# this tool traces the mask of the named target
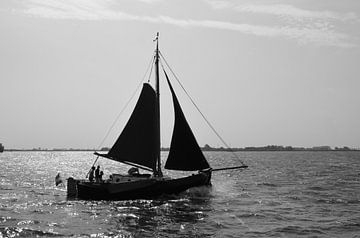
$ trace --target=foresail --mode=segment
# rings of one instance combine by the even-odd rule
[[[107,157],[120,162],[127,162],[144,166],[150,168],[154,171],[156,166],[157,147],[157,137],[159,136],[157,132],[156,121],[157,120],[155,107],[156,99],[156,94],[153,88],[148,83],[144,83],[140,96],[132,114],[124,129],[115,143],[108,153]]]
[[[164,71],[170,88],[173,100],[175,115],[175,120],[173,132],[169,154],[165,166],[166,169],[186,171],[193,171],[206,169],[210,167],[199,146],[187,122],[171,84],[165,71]]]

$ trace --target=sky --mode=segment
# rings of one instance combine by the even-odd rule
[[[155,49],[153,40],[159,31],[159,49],[174,72],[203,113],[223,139],[232,147],[275,145],[285,145],[309,147],[322,145],[360,148],[360,66],[360,2],[356,0],[185,0],[23,0],[15,1],[3,0],[0,5],[0,142],[7,148],[99,148],[112,145],[124,126],[135,104],[139,94],[138,85],[149,80],[148,67]],[[172,81],[186,116],[200,145],[224,146],[208,126],[172,76]],[[173,122],[172,101],[163,75],[160,74],[162,127],[162,146],[169,146]],[[152,73],[150,83],[154,82]]]

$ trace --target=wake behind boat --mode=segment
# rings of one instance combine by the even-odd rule
[[[183,171],[197,171],[197,173],[189,176],[178,178],[172,178],[163,176],[160,156],[160,112],[159,67],[160,54],[158,45],[158,34],[156,40],[156,48],[154,57],[155,75],[155,89],[148,83],[144,83],[143,87],[136,105],[126,125],[118,138],[107,154],[93,153],[99,157],[102,157],[129,165],[135,168],[151,172],[150,174],[139,174],[137,170],[131,171],[126,175],[116,174],[112,174],[108,180],[95,182],[81,179],[68,178],[67,187],[68,196],[84,199],[119,200],[151,198],[160,196],[164,194],[177,194],[193,187],[211,185],[211,181],[212,169],[202,152],[188,123],[183,112],[174,90],[164,68],[164,73],[172,96],[175,115],[175,119],[169,154],[164,169]],[[248,166],[243,165],[235,168],[244,168]]]

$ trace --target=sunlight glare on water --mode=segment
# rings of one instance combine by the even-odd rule
[[[17,236],[28,237],[41,236],[48,237],[67,236],[78,237],[271,237],[356,237],[360,232],[360,152],[243,152],[238,154],[250,168],[243,170],[234,170],[213,172],[212,187],[193,188],[182,194],[151,200],[113,201],[93,201],[67,200],[65,186],[56,187],[54,178],[59,171],[62,177],[85,178],[87,171],[93,163],[94,157],[91,152],[5,152],[0,155],[1,168],[0,179],[0,237],[13,237]],[[229,152],[207,152],[206,156],[213,168],[240,164]],[[113,173],[126,172],[128,167],[112,161],[102,159],[98,162],[104,170],[106,177]],[[179,177],[184,173],[165,171],[169,176]],[[164,160],[167,154],[164,152],[162,156]]]

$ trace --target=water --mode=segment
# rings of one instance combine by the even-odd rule
[[[84,177],[94,158],[90,152],[5,152],[0,155],[0,237],[164,237],[360,237],[360,152],[250,152],[238,153],[250,168],[243,171],[237,170],[214,172],[211,188],[196,188],[176,196],[154,200],[114,201],[92,201],[66,200],[66,187],[54,187],[54,178],[58,171],[65,178],[71,176],[78,178]],[[213,168],[239,165],[231,153],[210,152],[206,154]],[[100,163],[107,177],[112,172],[126,171],[126,167],[114,162],[101,159]],[[173,172],[172,176],[179,176]]]

